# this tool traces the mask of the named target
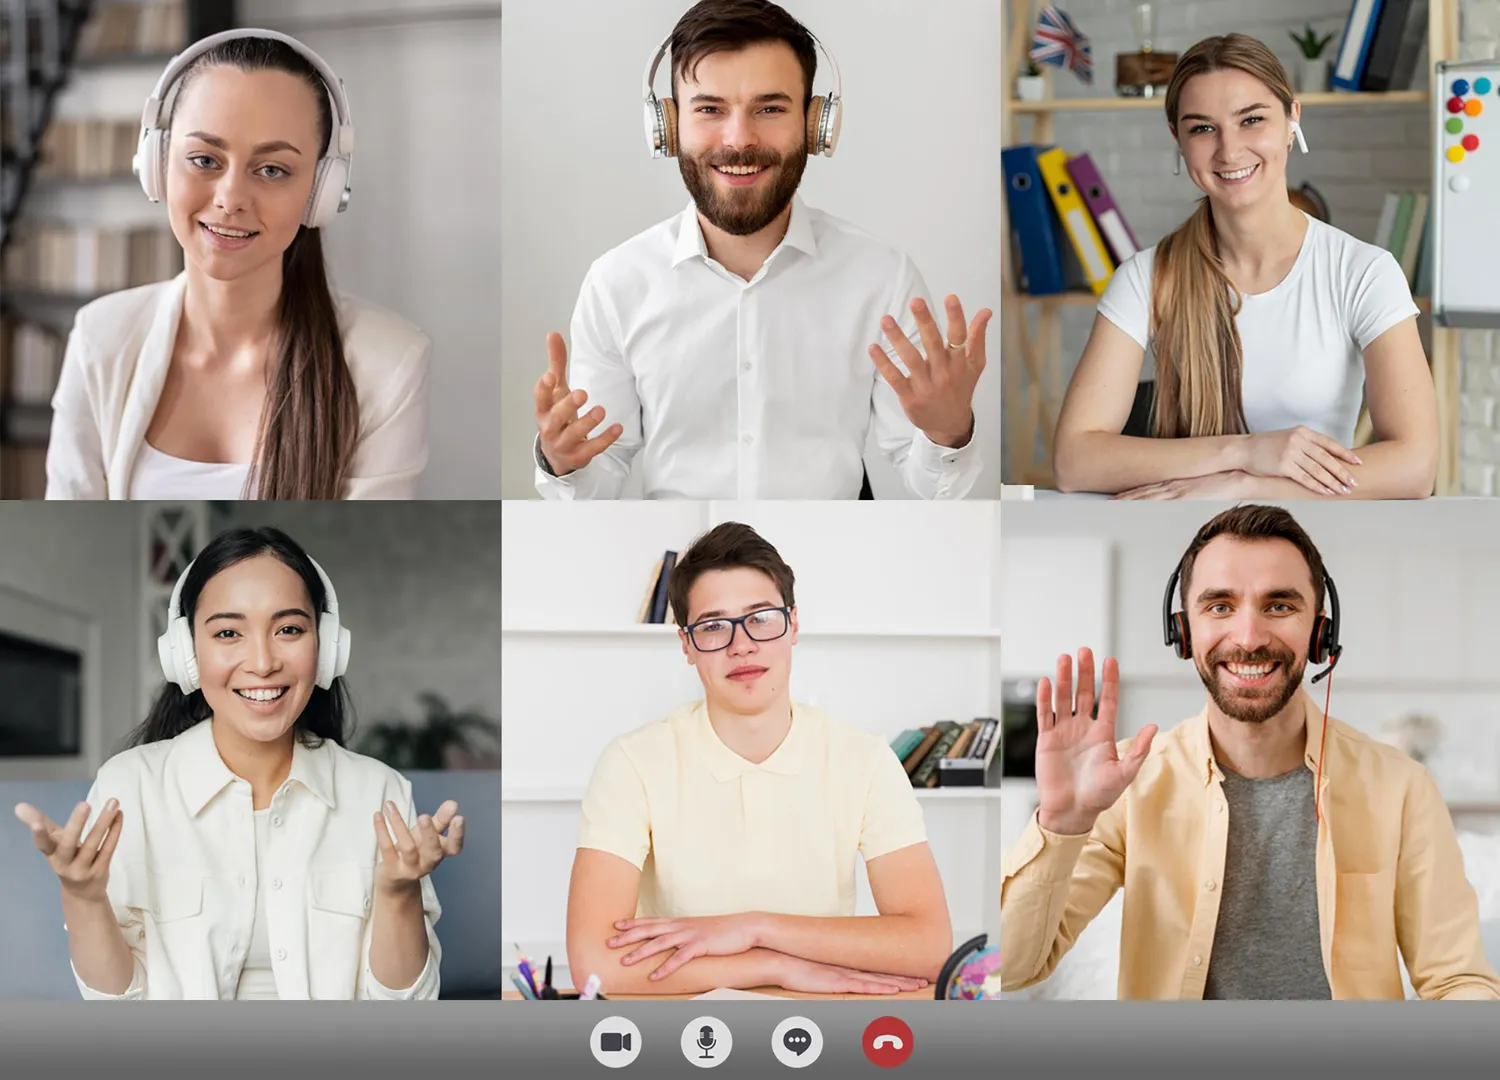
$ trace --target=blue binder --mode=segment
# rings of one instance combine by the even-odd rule
[[[1050,295],[1065,292],[1069,285],[1065,269],[1065,253],[1068,243],[1063,227],[1053,208],[1037,162],[1038,155],[1051,147],[1026,144],[1002,149],[1002,167],[1007,188],[1007,207],[1013,233],[1020,252],[1021,265],[1017,277],[1023,291],[1032,295]]]
[[[1379,26],[1383,0],[1352,0],[1350,10],[1333,69],[1330,84],[1335,91],[1360,92],[1360,86],[1369,58],[1372,41]]]

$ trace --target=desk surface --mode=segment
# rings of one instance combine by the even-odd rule
[[[930,986],[922,990],[897,992],[893,994],[819,994],[791,991],[775,987],[757,988],[750,992],[785,999],[880,1001],[887,1000],[934,1000],[935,990]],[[691,1000],[701,995],[695,994],[670,994],[636,995],[608,995],[607,1000],[657,1000],[674,1001]],[[519,991],[513,990],[503,993],[503,1000],[525,1000]]]

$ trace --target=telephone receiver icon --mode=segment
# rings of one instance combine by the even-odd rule
[[[884,1034],[875,1038],[872,1044],[872,1048],[877,1050],[888,1045],[897,1050],[903,1049],[904,1045],[902,1040],[898,1035],[892,1034]]]

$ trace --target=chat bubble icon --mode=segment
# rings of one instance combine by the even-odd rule
[[[782,1039],[783,1044],[787,1050],[799,1056],[805,1053],[812,1046],[812,1036],[805,1028],[796,1027],[784,1032]]]

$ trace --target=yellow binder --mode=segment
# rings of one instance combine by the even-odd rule
[[[1083,267],[1095,296],[1102,294],[1114,271],[1114,264],[1093,219],[1076,188],[1066,168],[1069,155],[1062,148],[1055,148],[1038,155],[1037,162],[1049,194]]]

